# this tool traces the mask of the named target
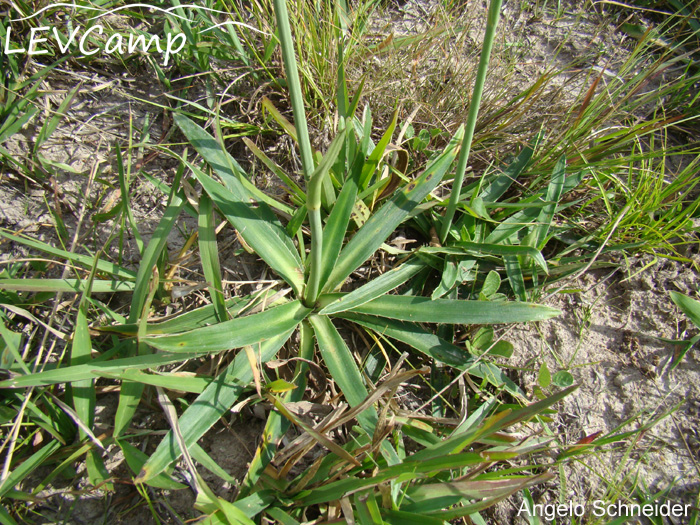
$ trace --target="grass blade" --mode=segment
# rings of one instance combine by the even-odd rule
[[[217,313],[218,321],[223,322],[229,319],[224,297],[218,250],[217,245],[212,200],[205,192],[200,199],[199,208],[198,231],[199,247],[201,262],[204,274],[209,286],[209,292]]]
[[[78,279],[55,279],[33,278],[25,278],[21,279],[4,279],[0,280],[0,290],[38,292],[68,292],[83,293],[85,289],[86,280]],[[113,280],[93,280],[91,289],[93,293],[106,293],[129,292],[133,291],[135,287],[133,282]]]
[[[72,262],[85,268],[91,268],[94,262],[93,257],[89,256],[76,254],[57,248],[55,248],[47,244],[17,235],[12,234],[0,229],[0,236],[10,240]],[[136,277],[136,272],[123,268],[120,266],[106,261],[100,260],[97,264],[97,269],[101,272],[107,273],[124,280],[134,280]]]
[[[548,187],[546,200],[547,202],[542,209],[538,219],[538,224],[536,227],[536,247],[541,250],[544,246],[558,203],[564,189],[566,160],[563,155],[557,162],[552,175],[552,179]]]

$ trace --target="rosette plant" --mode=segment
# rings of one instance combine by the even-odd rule
[[[500,431],[533,417],[563,397],[568,390],[525,407],[502,408],[484,391],[487,401],[456,427],[424,423],[418,415],[393,414],[388,400],[401,384],[426,370],[395,371],[376,385],[370,381],[368,367],[359,363],[343,335],[349,325],[405,347],[423,363],[441,363],[522,397],[518,389],[495,364],[436,332],[434,325],[486,325],[544,320],[560,313],[553,308],[522,302],[459,299],[458,292],[440,300],[419,294],[425,287],[410,285],[441,262],[425,250],[403,255],[391,270],[348,291],[343,286],[351,275],[368,262],[405,221],[422,213],[427,199],[435,204],[434,190],[448,176],[466,136],[460,128],[446,147],[414,178],[397,177],[394,190],[387,193],[379,173],[395,123],[376,146],[371,139],[371,119],[366,109],[361,120],[355,117],[359,96],[348,99],[342,67],[339,72],[339,131],[323,155],[313,153],[309,140],[284,0],[276,0],[275,7],[296,127],[287,127],[299,140],[304,176],[301,185],[258,152],[288,186],[293,205],[274,199],[258,189],[226,149],[218,118],[213,122],[214,134],[180,113],[174,121],[204,162],[203,166],[182,155],[178,176],[172,186],[168,206],[150,242],[144,247],[142,263],[136,276],[102,261],[72,257],[72,262],[93,267],[89,279],[75,286],[84,293],[73,339],[71,366],[15,376],[1,384],[11,387],[30,387],[61,382],[71,383],[76,415],[85,421],[82,438],[89,440],[96,376],[122,380],[113,436],[140,482],[163,488],[182,487],[169,476],[182,456],[198,495],[198,505],[210,522],[247,523],[262,514],[281,523],[294,523],[319,513],[356,519],[363,523],[409,523],[412,518],[431,523],[473,514],[506,496],[548,478],[548,473],[522,474],[527,467],[485,472],[491,465],[543,448],[547,438],[517,439]],[[149,308],[158,290],[167,235],[188,203],[180,181],[187,169],[201,188],[197,211],[200,256],[212,303],[163,322],[149,322]],[[244,397],[268,401],[272,407],[253,461],[233,503],[215,496],[197,473],[193,459],[223,477],[227,476],[197,442]],[[242,297],[224,298],[215,229],[215,212],[226,218],[247,247],[280,278],[276,288]],[[99,276],[108,273],[124,279],[133,293],[130,315],[119,324],[98,328],[112,333],[114,348],[93,359],[86,315],[90,287],[105,287]],[[314,427],[289,407],[303,400],[311,365],[325,369],[348,409]],[[130,444],[130,426],[146,385],[154,386],[172,428],[149,457]],[[203,356],[227,355],[236,350],[231,362],[212,377],[192,377],[157,369],[161,366]],[[285,346],[294,354],[295,371],[290,380],[269,378],[263,367]],[[167,387],[196,394],[179,415],[162,389]],[[314,444],[323,445],[330,452],[299,473],[300,461]],[[344,444],[330,438],[328,432],[354,421],[358,422]],[[292,423],[306,433],[278,452],[277,448]],[[104,468],[92,449],[88,466],[90,478],[98,481]],[[493,1],[490,19],[493,32],[500,2]],[[405,436],[418,445],[419,451],[408,453]],[[116,334],[130,336],[118,341]]]

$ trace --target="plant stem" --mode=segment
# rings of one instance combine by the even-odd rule
[[[301,155],[302,167],[305,180],[308,181],[314,170],[313,154],[309,137],[301,86],[298,73],[287,8],[285,0],[274,0],[274,7],[283,59],[291,102]]]
[[[314,209],[308,208],[308,214],[311,232],[310,269],[309,277],[306,289],[304,293],[304,304],[309,308],[313,308],[319,293],[322,262],[323,229],[320,210],[320,206]]]
[[[491,0],[489,8],[487,23],[474,89],[467,118],[466,127],[449,202],[442,223],[442,227],[439,240],[444,244],[451,226],[460,196],[463,183],[475,127],[489,63],[490,55],[492,50],[501,7],[502,0]]]

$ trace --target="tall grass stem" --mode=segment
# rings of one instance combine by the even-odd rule
[[[441,244],[445,242],[453,220],[457,205],[459,201],[476,124],[477,117],[487,73],[490,56],[492,50],[500,14],[502,0],[491,0],[489,8],[487,24],[475,84],[467,118],[465,133],[453,183],[450,197],[442,225],[440,236]]]
[[[302,167],[305,180],[308,181],[314,169],[313,153],[310,142],[301,86],[299,78],[287,7],[286,0],[274,0],[274,5],[283,60],[287,77],[288,86],[301,155]]]

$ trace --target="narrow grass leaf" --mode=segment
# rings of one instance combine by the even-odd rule
[[[512,290],[516,297],[521,301],[527,301],[527,293],[519,258],[515,255],[505,255],[503,259],[507,276]]]
[[[469,374],[486,380],[497,387],[505,387],[511,394],[520,398],[523,394],[519,387],[501,370],[497,366],[482,360],[478,360],[465,349],[453,344],[437,335],[422,328],[418,324],[350,312],[344,312],[339,316],[372,330],[376,333],[396,340],[406,344],[430,358],[461,370],[466,370]]]
[[[61,383],[69,383],[99,377],[103,374],[119,374],[128,369],[143,369],[152,368],[201,356],[204,353],[193,353],[189,354],[158,354],[138,356],[111,360],[94,360],[89,363],[73,366],[69,366],[27,375],[18,376],[7,380],[0,381],[0,388],[24,388],[34,386],[44,386]]]
[[[336,263],[344,241],[349,223],[356,205],[358,190],[358,177],[364,158],[360,153],[355,160],[352,171],[346,179],[335,203],[326,222],[323,235],[323,255],[321,277],[321,284],[326,283]],[[348,133],[349,140],[354,140],[353,135]]]
[[[290,191],[300,199],[302,203],[306,201],[306,195],[296,182],[292,179],[275,163],[249,139],[243,136],[243,140],[246,145],[257,158],[281,180],[286,184]]]
[[[565,175],[566,159],[563,155],[557,162],[552,173],[552,178],[547,190],[546,203],[542,209],[538,219],[538,223],[536,227],[536,241],[535,246],[539,249],[543,249],[556,209],[557,205],[561,197],[564,187],[566,177]]]
[[[44,464],[50,456],[58,451],[62,446],[58,440],[52,440],[35,452],[29,457],[20,463],[15,465],[13,469],[0,485],[0,498],[16,487],[29,475],[36,469]]]
[[[542,131],[532,140],[530,144],[520,152],[515,160],[478,195],[485,203],[493,203],[498,201],[518,178],[530,161],[538,142],[543,138],[544,133]]]
[[[122,381],[131,381],[153,386],[158,386],[175,391],[194,393],[201,393],[214,379],[210,377],[197,377],[176,372],[172,373],[148,373],[135,369],[127,369],[118,373],[105,372],[100,370],[93,370],[94,376],[115,379]]]
[[[148,459],[149,456],[136,447],[123,440],[122,439],[120,446],[124,454],[124,457],[130,469],[134,472],[139,472]],[[177,482],[173,480],[165,474],[159,474],[148,481],[147,484],[150,486],[167,490],[179,490],[189,488],[185,485]]]
[[[94,258],[90,256],[76,254],[57,248],[53,247],[48,244],[10,233],[0,229],[0,237],[10,240],[72,262],[85,268],[91,268],[94,262]],[[136,279],[136,272],[123,268],[119,265],[102,260],[97,263],[97,269],[101,272],[113,275],[121,279],[132,280]]]
[[[80,293],[84,292],[86,280],[80,279],[54,279],[32,278],[26,278],[22,279],[0,279],[0,290],[36,292],[73,292]],[[133,282],[120,280],[94,280],[92,284],[92,293],[106,293],[129,292],[133,291],[135,286]]]
[[[204,192],[199,201],[198,235],[200,256],[204,275],[208,283],[210,295],[216,311],[219,322],[223,322],[229,319],[224,297],[218,250],[216,238],[212,199]]]
[[[384,156],[386,149],[390,142],[396,126],[398,117],[398,110],[396,110],[390,123],[385,132],[378,143],[372,151],[364,165],[359,181],[359,187],[365,189],[371,180]]]

